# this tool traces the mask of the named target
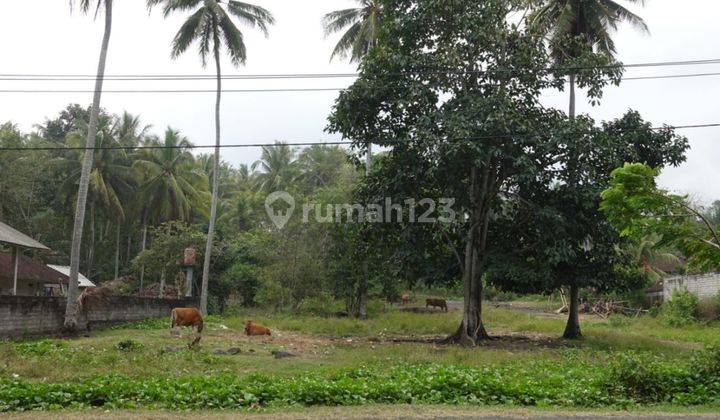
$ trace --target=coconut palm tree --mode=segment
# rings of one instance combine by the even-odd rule
[[[278,142],[276,146],[262,148],[261,159],[253,163],[252,170],[255,171],[259,168],[259,172],[255,175],[257,189],[269,193],[281,190],[288,188],[298,175],[298,169],[295,150],[286,144]]]
[[[106,62],[111,34],[112,22],[113,0],[79,0],[80,10],[84,13],[88,12],[92,3],[96,4],[96,13],[104,7],[105,24],[98,65],[93,100],[85,145],[86,149],[82,163],[82,167],[78,190],[74,221],[70,263],[70,275],[64,325],[67,330],[75,331],[77,324],[78,307],[76,302],[78,294],[78,276],[86,206],[93,161],[93,148],[95,144],[96,138]],[[70,0],[71,9],[75,1]]]
[[[641,239],[639,242],[627,248],[631,255],[638,265],[642,268],[648,279],[654,282],[661,280],[666,273],[662,268],[671,267],[676,267],[683,264],[678,256],[659,247],[662,241],[662,235],[654,234],[649,234]]]
[[[95,251],[95,232],[97,211],[99,210],[117,222],[117,233],[126,217],[126,203],[134,187],[134,178],[131,170],[128,155],[125,150],[110,150],[101,148],[119,146],[118,140],[113,134],[113,128],[110,124],[110,117],[102,114],[99,119],[99,127],[97,131],[93,161],[88,188],[88,204],[90,211],[88,256],[87,261],[87,275],[91,277]],[[77,199],[77,192],[82,174],[81,163],[84,158],[83,154],[71,150],[65,156],[52,160],[51,164],[65,175],[65,179],[59,188],[60,195],[68,200]],[[84,137],[80,131],[68,135],[67,142],[70,147],[83,147]],[[115,272],[119,270],[119,262],[116,257]],[[116,256],[119,252],[119,243],[116,243]]]
[[[138,197],[148,211],[147,218],[158,223],[175,220],[190,221],[194,215],[207,215],[207,208],[206,204],[209,199],[207,177],[199,167],[190,151],[192,144],[183,136],[178,131],[168,128],[162,141],[156,138],[151,139],[147,142],[147,146],[156,146],[157,148],[145,149],[138,153],[133,167],[140,179],[140,185]]]
[[[345,58],[349,56],[351,62],[359,62],[371,49],[377,42],[382,15],[382,9],[379,0],[358,0],[360,7],[338,10],[327,14],[322,18],[326,37],[338,32],[345,31],[332,52],[331,60],[336,57]]]
[[[561,46],[562,40],[569,38],[576,39],[580,38],[591,48],[597,52],[612,57],[616,54],[616,48],[611,33],[617,29],[620,23],[628,23],[644,32],[648,32],[648,27],[642,18],[628,10],[616,1],[611,0],[530,0],[531,5],[534,9],[529,18],[530,24],[547,36],[553,49],[553,54],[559,63],[572,59],[577,52],[564,50]],[[575,115],[575,93],[576,75],[571,73],[569,77],[570,87],[570,97],[569,114],[572,119]],[[629,3],[643,5],[645,0],[625,0]]]
[[[336,57],[350,57],[350,62],[359,62],[377,44],[383,15],[382,7],[379,0],[358,0],[360,7],[340,10],[326,14],[323,19],[326,37],[337,32],[345,31],[332,53],[331,60]],[[367,289],[367,268],[365,268],[366,276],[362,279],[363,284],[359,285],[359,315],[361,319],[366,319]],[[366,147],[366,175],[370,174],[372,166],[372,142],[367,142]]]
[[[220,55],[221,50],[224,44],[234,67],[246,63],[247,52],[242,33],[234,23],[233,17],[251,27],[259,29],[268,37],[268,27],[275,23],[272,14],[264,8],[235,0],[228,0],[222,3],[218,0],[146,0],[149,8],[162,4],[165,17],[174,12],[182,12],[194,10],[178,31],[172,43],[172,56],[177,57],[185,52],[193,43],[197,41],[203,66],[207,64],[208,55],[212,53],[216,68],[216,80],[217,88],[215,112],[216,140],[214,167],[220,168],[220,110],[222,86]],[[207,293],[210,270],[210,261],[218,203],[218,169],[213,172],[211,209],[204,261],[200,303],[202,313],[207,314]]]

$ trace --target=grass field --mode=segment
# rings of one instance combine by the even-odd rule
[[[289,381],[287,392],[312,381],[338,380],[365,370],[374,381],[390,381],[399,378],[413,388],[413,375],[426,375],[429,381],[440,375],[445,367],[463,369],[447,375],[498,376],[498,384],[484,384],[485,389],[502,386],[510,405],[585,406],[581,401],[567,401],[564,395],[544,395],[545,389],[563,385],[601,389],[609,367],[628,354],[663,362],[665,367],[690,363],[697,349],[720,344],[720,325],[673,328],[658,319],[648,317],[601,319],[589,316],[582,319],[585,338],[576,342],[559,339],[564,326],[564,317],[549,312],[542,303],[517,302],[501,306],[486,304],[485,319],[490,332],[498,338],[477,348],[438,345],[434,340],[452,332],[460,321],[459,311],[428,313],[404,312],[390,305],[368,321],[300,315],[274,315],[255,312],[224,318],[210,317],[199,348],[190,351],[185,346],[190,339],[190,331],[183,331],[181,338],[170,334],[169,320],[155,320],[92,333],[72,340],[51,339],[0,343],[0,376],[5,382],[0,386],[15,391],[35,386],[95,381],[109,374],[120,375],[120,379],[97,385],[110,389],[125,378],[139,387],[156,386],[142,381],[163,381],[159,386],[182,386],[184,378],[201,378],[196,386],[227,386],[231,389],[261,389],[275,379]],[[241,332],[244,319],[252,319],[273,329],[272,337],[247,337]],[[720,403],[711,384],[697,410],[711,410]],[[343,400],[317,398],[313,393],[311,405],[344,405]],[[270,353],[276,349],[291,352],[296,357],[277,359]],[[389,373],[396,366],[407,366],[408,371]],[[271,406],[282,406],[285,400],[279,397]],[[238,354],[223,354],[230,348],[239,349]],[[537,396],[527,400],[521,399],[525,392]]]

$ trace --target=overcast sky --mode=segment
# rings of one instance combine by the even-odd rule
[[[95,74],[103,21],[69,12],[67,0],[10,1],[5,0],[0,14],[1,74]],[[326,12],[355,5],[353,0],[255,0],[258,4],[271,10],[277,21],[268,40],[252,29],[244,29],[248,53],[248,66],[236,69],[224,61],[224,74],[331,73],[354,72],[355,66],[341,62],[328,62],[336,37],[324,41],[320,18]],[[720,58],[717,23],[720,7],[718,0],[685,0],[680,8],[676,0],[648,0],[645,9],[631,8],[644,17],[651,30],[650,37],[623,26],[615,36],[620,61],[632,63]],[[294,93],[226,93],[223,97],[222,122],[223,144],[254,143],[280,140],[295,142],[334,139],[323,131],[336,92],[300,92]],[[630,108],[640,111],[644,118],[655,124],[683,125],[720,122],[720,76],[699,78],[631,81],[607,89],[601,106],[591,108],[580,95],[579,112],[588,113],[598,121],[617,118]],[[144,6],[145,0],[115,0],[113,29],[106,74],[214,74],[214,67],[203,69],[194,49],[178,60],[170,60],[169,43],[184,19],[180,16],[163,19],[159,10],[149,15]],[[167,126],[179,129],[196,144],[208,145],[214,142],[214,93],[190,94],[108,93],[103,96],[102,106],[114,114],[126,110],[138,115],[158,133]],[[660,179],[665,187],[677,192],[689,193],[705,202],[720,198],[720,171],[718,167],[720,128],[681,131],[692,141],[687,163],[680,167],[667,169]],[[0,121],[12,121],[26,131],[47,118],[53,118],[69,103],[90,104],[91,94],[0,93]],[[352,79],[224,81],[226,89],[346,87]],[[114,82],[106,82],[105,89],[214,89],[214,81]],[[18,82],[0,81],[0,89],[92,89],[92,82]],[[630,69],[627,76],[720,72],[720,65]],[[259,157],[258,149],[225,149],[222,158],[233,164],[250,163]],[[550,93],[544,99],[546,104],[567,109],[566,93]]]

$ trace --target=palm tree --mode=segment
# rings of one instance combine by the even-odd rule
[[[182,26],[174,38],[172,46],[172,57],[177,57],[185,52],[195,40],[199,43],[202,65],[206,66],[208,54],[212,51],[216,67],[216,78],[217,88],[215,112],[216,140],[214,167],[220,168],[220,110],[222,86],[220,52],[224,44],[234,67],[246,63],[247,53],[242,33],[235,24],[231,16],[252,27],[257,27],[268,37],[268,26],[274,23],[274,18],[268,10],[258,6],[234,0],[222,3],[218,0],[147,0],[148,7],[151,8],[162,3],[165,17],[173,12],[195,10]],[[207,314],[207,293],[210,270],[210,261],[218,203],[218,170],[213,171],[211,210],[204,261],[200,303],[202,313]]]
[[[364,56],[368,53],[377,42],[382,15],[382,9],[378,0],[357,0],[361,7],[338,10],[327,14],[322,18],[326,37],[341,31],[345,31],[335,47],[331,56],[331,60],[336,57],[346,58],[350,56],[350,62],[360,62]]]
[[[612,58],[616,52],[615,44],[611,36],[611,32],[617,30],[618,24],[624,22],[628,23],[644,32],[648,32],[648,28],[643,19],[613,0],[542,0],[529,2],[534,6],[540,4],[532,13],[529,20],[531,25],[548,37],[557,61],[561,63],[570,59],[574,58],[575,52],[565,50],[560,47],[564,38],[581,39],[591,48],[597,52]],[[572,119],[575,115],[575,94],[576,74],[570,74],[570,97],[569,114]],[[630,3],[643,5],[645,0],[626,0]]]
[[[256,185],[257,189],[268,193],[285,189],[295,180],[298,174],[297,162],[295,159],[296,151],[285,143],[277,143],[277,145],[272,147],[262,147],[261,159],[253,163],[252,168],[253,171],[260,169],[256,176]]]
[[[642,238],[638,243],[628,247],[627,251],[629,252],[638,265],[642,268],[648,279],[654,282],[661,280],[666,273],[663,268],[680,266],[681,261],[676,254],[662,250],[659,246],[662,241],[662,235],[655,234],[651,234]]]
[[[303,150],[298,159],[301,173],[299,179],[311,190],[318,188],[323,188],[337,183],[341,178],[346,167],[347,155],[343,149],[337,146],[332,147],[315,145]]]
[[[78,277],[81,247],[87,198],[93,161],[93,148],[95,144],[103,85],[106,62],[111,34],[112,20],[113,0],[97,0],[96,7],[96,13],[103,5],[105,13],[105,25],[99,58],[92,106],[85,145],[86,149],[82,163],[82,169],[79,184],[75,211],[70,263],[70,275],[64,325],[67,330],[74,331],[77,325],[78,306],[76,301],[78,294]],[[87,13],[90,8],[91,0],[79,0],[79,5],[82,12]],[[71,9],[74,1],[70,0]]]
[[[88,200],[90,211],[90,232],[87,263],[87,275],[92,276],[95,248],[96,211],[100,209],[107,215],[117,222],[117,231],[119,236],[120,227],[126,216],[125,204],[133,189],[134,178],[130,168],[130,163],[126,150],[110,150],[101,148],[108,146],[120,146],[119,142],[113,135],[113,129],[110,125],[109,117],[101,116],[99,123],[100,127],[96,139],[92,170],[90,175],[88,189]],[[51,163],[65,174],[65,181],[60,185],[59,192],[68,199],[76,198],[77,190],[82,174],[82,169],[78,162],[82,162],[83,155],[70,151],[65,157],[54,159]],[[67,139],[68,145],[72,147],[82,147],[83,140],[81,132],[69,134]],[[116,258],[115,265],[116,277],[119,270],[119,262],[117,256],[119,252],[119,244],[116,240]]]
[[[335,11],[325,15],[323,21],[326,36],[341,31],[345,31],[332,53],[331,60],[336,56],[345,57],[349,54],[351,62],[359,62],[377,44],[383,15],[382,6],[378,0],[358,0],[360,7]],[[359,289],[359,315],[361,319],[366,319],[367,289],[367,266]],[[366,175],[370,174],[372,166],[372,142],[366,142]]]
[[[147,218],[159,223],[165,221],[177,220],[188,221],[196,214],[207,215],[208,187],[207,178],[189,151],[193,145],[175,129],[167,128],[163,141],[156,139],[150,139],[146,145],[158,148],[146,149],[137,155],[137,159],[133,164],[133,168],[141,179],[138,197],[148,211]]]

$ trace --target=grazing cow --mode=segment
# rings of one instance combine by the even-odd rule
[[[426,298],[426,308],[431,307],[437,307],[441,309],[442,310],[443,309],[447,312],[448,310],[447,303],[445,299],[428,298],[427,300]]]
[[[197,328],[197,336],[194,341],[190,345],[191,347],[195,345],[200,341],[204,323],[201,312],[195,308],[174,308],[171,312],[171,317],[172,321],[171,328],[174,328],[178,326],[185,327],[193,327]]]
[[[254,324],[253,321],[247,320],[245,323],[245,331],[246,335],[250,336],[271,335],[271,331],[270,329],[259,324]]]
[[[403,306],[407,305],[409,303],[410,299],[410,295],[407,293],[403,293],[401,297],[401,302]]]

